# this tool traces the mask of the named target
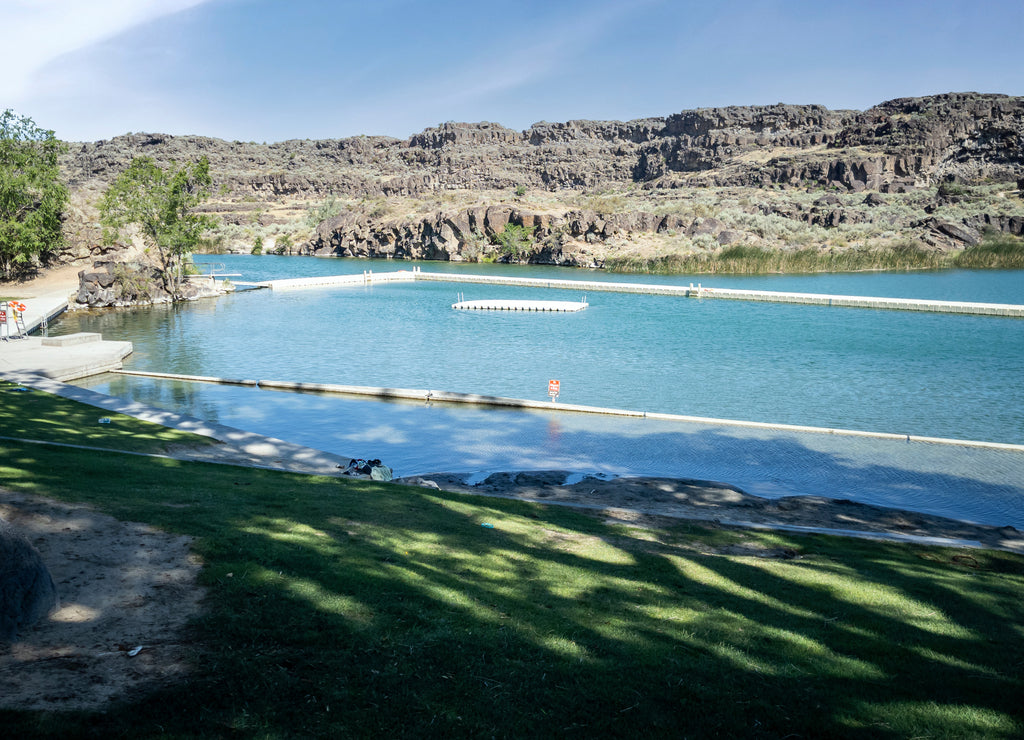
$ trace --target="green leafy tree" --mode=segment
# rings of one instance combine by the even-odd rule
[[[181,285],[186,259],[200,243],[205,232],[217,225],[211,217],[196,213],[196,208],[209,197],[212,185],[207,157],[196,162],[179,166],[172,161],[166,170],[160,167],[149,157],[137,157],[109,187],[100,203],[101,222],[104,227],[104,239],[109,244],[113,244],[127,226],[134,224],[138,227],[147,246],[157,256],[165,290],[175,299],[181,298]]]
[[[30,118],[17,116],[8,108],[0,117],[0,278],[9,279],[33,265],[37,259],[46,260],[63,241],[61,216],[68,202],[68,192],[60,177],[58,158],[66,146],[55,138],[53,131],[41,129]]]
[[[494,240],[498,244],[503,255],[512,260],[519,261],[533,249],[535,240],[533,235],[534,227],[526,227],[508,222],[502,232],[494,236]]]

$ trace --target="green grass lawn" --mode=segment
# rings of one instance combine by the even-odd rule
[[[467,737],[1019,737],[1024,735],[1024,558],[1009,554],[703,528],[688,522],[641,530],[568,509],[391,485],[0,441],[0,487],[93,505],[114,516],[190,535],[205,565],[201,578],[208,591],[205,613],[194,626],[194,669],[188,683],[94,713],[0,712],[0,735],[7,737]],[[715,554],[736,543],[764,544],[796,557],[766,558]],[[0,393],[0,414],[31,415],[32,394]],[[51,399],[70,419],[98,414],[65,400]]]
[[[0,379],[0,436],[145,453],[163,454],[170,445],[200,446],[217,443],[213,439],[173,429],[72,401]],[[101,424],[100,419],[110,420]]]

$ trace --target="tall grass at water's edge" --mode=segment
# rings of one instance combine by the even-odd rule
[[[0,711],[0,726],[9,737],[540,737],[563,736],[658,737],[1020,737],[1024,732],[1021,667],[1024,662],[1024,559],[1016,555],[717,529],[684,522],[658,521],[643,529],[563,508],[390,485],[0,441],[1,487],[91,505],[126,521],[142,522],[193,537],[193,550],[204,561],[205,610],[190,632],[193,660],[189,679],[112,703],[99,712]],[[53,422],[23,430],[64,439],[91,412],[59,399],[46,407]],[[42,399],[7,389],[0,397],[4,419],[31,417]]]
[[[772,250],[756,246],[740,245],[728,247],[717,253],[697,252],[672,254],[649,258],[632,256],[608,257],[604,266],[611,271],[656,274],[739,274],[891,271],[941,269],[1024,269],[1024,239],[1010,236],[988,236],[978,245],[956,252],[939,252],[926,250],[912,243],[901,244],[894,247],[862,250],[822,251],[813,247],[790,251]]]

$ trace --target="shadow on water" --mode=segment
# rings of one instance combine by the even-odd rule
[[[93,389],[176,410],[186,408],[196,416],[212,415],[222,423],[349,457],[382,459],[399,477],[431,473],[561,469],[566,471],[705,479],[728,483],[753,494],[773,498],[789,495],[817,495],[895,508],[901,508],[998,526],[1024,527],[1024,452],[849,436],[803,433],[582,414],[356,399],[332,395],[267,391],[251,388],[106,376],[106,381],[93,381]],[[174,395],[185,394],[180,406]]]
[[[177,307],[64,316],[52,329],[99,331],[107,338],[134,341],[135,351],[126,364],[131,369],[196,375],[455,390],[544,400],[549,378],[561,379],[564,401],[642,410],[1009,442],[1024,442],[1024,322],[983,317],[727,301],[708,301],[609,293],[593,299],[587,311],[562,315],[506,312],[470,315],[450,308],[459,286],[437,283],[299,291],[255,291]],[[466,297],[552,298],[548,290],[492,286]],[[339,269],[351,266],[347,262],[242,260],[271,273],[287,265]],[[916,281],[903,275],[890,277],[894,283]]]

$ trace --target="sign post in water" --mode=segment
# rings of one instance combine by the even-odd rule
[[[556,401],[560,393],[560,381],[556,379],[550,379],[548,386],[548,394],[551,398],[552,403]]]

